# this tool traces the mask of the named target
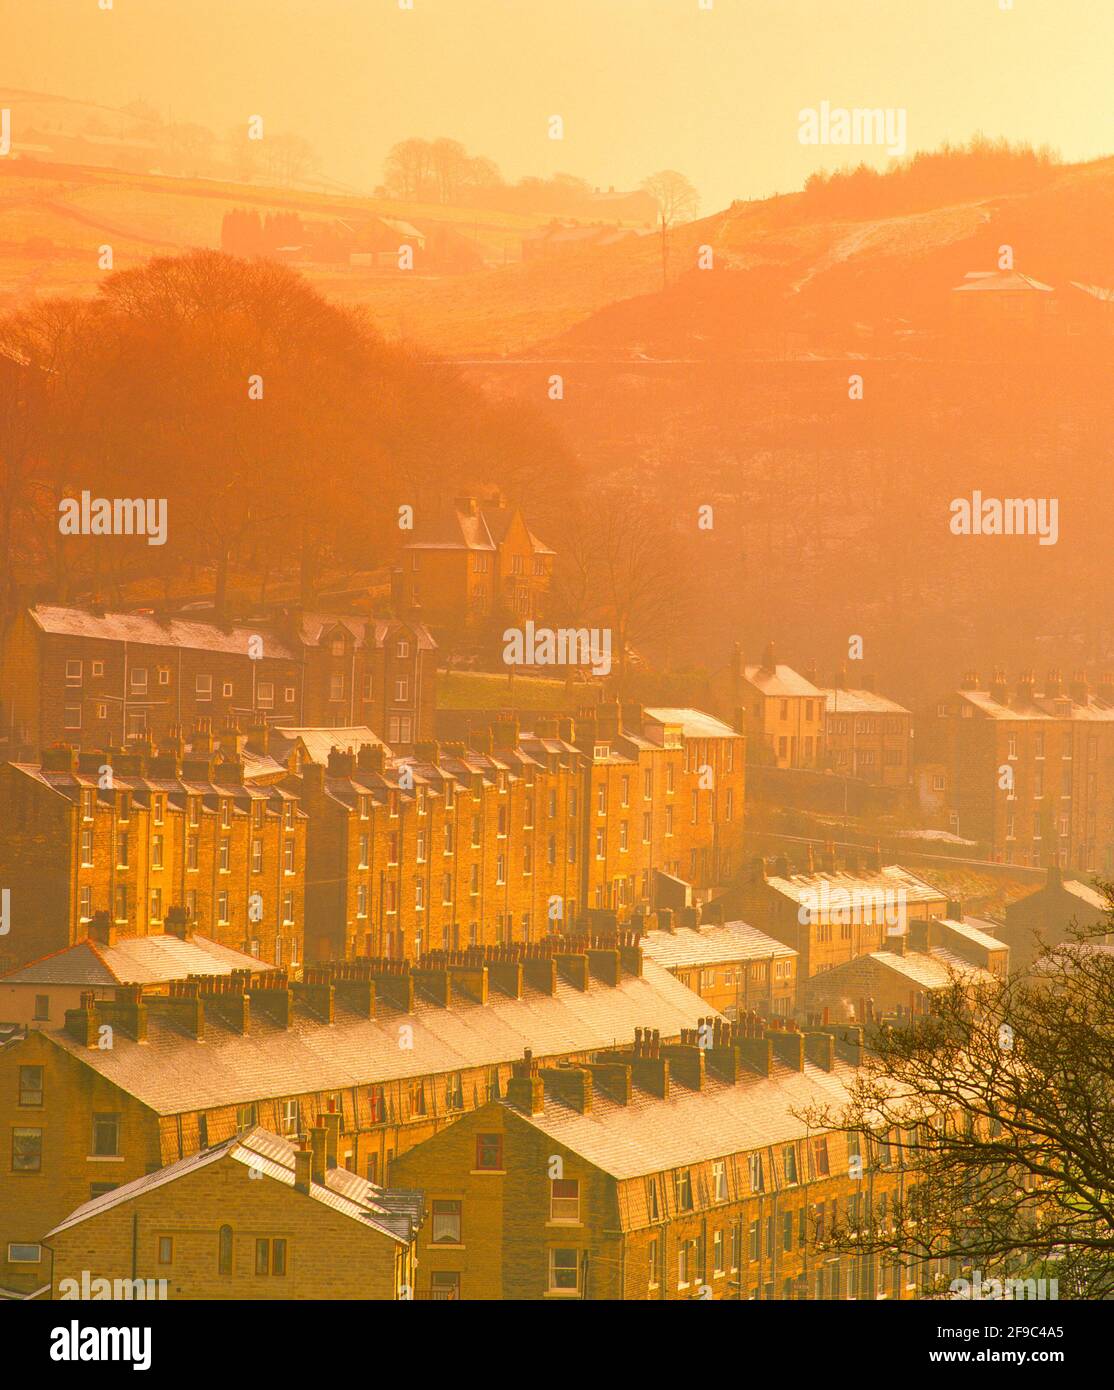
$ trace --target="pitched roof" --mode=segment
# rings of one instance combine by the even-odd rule
[[[899,714],[910,715],[910,711],[893,700],[869,690],[841,688],[821,688],[820,693],[825,699],[827,712],[858,714]]]
[[[47,1234],[47,1239],[129,1201],[228,1158],[293,1189],[295,1178],[295,1144],[258,1126],[215,1146],[201,1151],[115,1189],[80,1206]],[[324,1184],[311,1183],[307,1196],[406,1245],[422,1217],[423,1201],[420,1193],[380,1188],[343,1169],[326,1169]]]
[[[848,892],[871,893],[904,890],[906,903],[916,903],[946,900],[946,894],[899,865],[886,865],[878,870],[800,873],[785,876],[770,876],[765,880],[769,887],[798,903],[803,891],[817,891],[825,882],[829,889],[842,888]]]
[[[962,284],[953,287],[953,292],[1028,292],[1053,293],[1052,287],[1018,271],[969,272]]]
[[[193,935],[183,940],[171,934],[119,938],[111,947],[90,938],[21,966],[0,977],[0,984],[42,984],[91,986],[127,983],[150,984],[185,979],[191,974],[230,975],[234,970],[267,971],[275,967],[202,936]]]
[[[668,969],[779,957],[786,958],[797,957],[797,952],[746,922],[737,921],[726,924],[677,929],[673,932],[655,930],[645,933],[640,940],[645,955]]]
[[[307,646],[318,646],[326,634],[340,627],[347,629],[356,643],[371,648],[381,649],[388,638],[400,629],[413,631],[419,648],[429,650],[436,649],[436,643],[423,624],[395,618],[369,618],[364,616],[316,611],[302,611],[299,616],[299,636]]]
[[[693,708],[681,707],[656,707],[643,709],[644,718],[666,725],[680,725],[685,738],[739,738],[737,731],[724,722],[707,713]]]
[[[404,549],[457,549],[494,552],[506,536],[517,512],[515,507],[478,504],[474,512],[464,511],[454,502],[451,508],[424,523],[416,537],[405,545]],[[531,543],[532,553],[550,555],[555,553],[526,528]]]
[[[199,1043],[162,1017],[148,1019],[147,1040],[142,1046],[117,1032],[113,1049],[86,1049],[62,1029],[43,1030],[37,1035],[53,1042],[161,1115],[219,1107],[272,1097],[322,1092],[416,1076],[446,1073],[516,1060],[530,1047],[538,1058],[597,1050],[633,1041],[635,1027],[655,1028],[668,1038],[700,1025],[710,1006],[654,961],[645,961],[642,978],[624,974],[616,987],[591,978],[585,992],[560,979],[553,997],[528,987],[519,1001],[492,992],[486,1005],[463,1003],[447,1009],[419,999],[411,1015],[384,1007],[376,1019],[361,1018],[337,1003],[335,1024],[328,1025],[296,1008],[291,1028],[278,1028],[261,1010],[253,1011],[248,1035],[226,1029],[215,1014],[207,1015],[204,1043]],[[413,1028],[413,1049],[399,1048],[399,1024]]]
[[[249,638],[258,638],[263,644],[263,657],[295,660],[296,654],[286,643],[271,633],[248,627],[223,628],[212,624],[186,620],[179,617],[169,618],[164,622],[152,615],[132,613],[106,613],[102,616],[80,609],[39,604],[28,609],[32,619],[45,633],[157,646],[163,646],[246,655],[249,649]]]
[[[993,978],[988,971],[943,948],[934,948],[930,953],[908,951],[903,955],[895,952],[881,951],[869,953],[867,958],[896,972],[924,989],[940,989],[959,978],[978,978],[987,981]],[[857,963],[852,961],[824,973],[824,979],[833,978],[838,980],[840,972]]]
[[[955,693],[979,710],[984,716],[1001,720],[1024,721],[1081,720],[1100,722],[1114,721],[1114,707],[1090,696],[1085,704],[1077,702],[1066,695],[1055,697],[1034,693],[1030,702],[1024,705],[1002,703],[993,698],[989,692],[976,690],[960,690]],[[1058,713],[1056,707],[1059,702],[1069,707],[1066,713]]]
[[[938,920],[952,931],[969,941],[989,951],[999,951],[1007,948],[1007,944],[995,936],[979,927],[973,919],[958,920],[944,917]]]
[[[270,732],[271,741],[286,757],[295,744],[301,744],[306,754],[312,762],[327,765],[330,751],[337,749],[344,751],[356,751],[363,745],[382,745],[383,741],[367,725],[332,728],[306,727],[273,727]]]
[[[772,671],[763,665],[755,664],[744,666],[743,673],[746,680],[765,695],[775,697],[820,697],[821,691],[792,668],[778,663]]]
[[[801,1073],[778,1065],[769,1077],[747,1077],[733,1085],[709,1075],[700,1091],[674,1081],[665,1100],[635,1088],[629,1105],[620,1104],[596,1086],[589,1113],[582,1113],[546,1096],[544,1113],[529,1115],[503,1102],[519,1118],[620,1181],[740,1153],[746,1153],[801,1137],[801,1113],[813,1106],[845,1104],[855,1069],[839,1061],[830,1073],[806,1061]]]

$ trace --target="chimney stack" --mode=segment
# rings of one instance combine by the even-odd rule
[[[295,1172],[294,1185],[295,1191],[304,1195],[309,1195],[312,1181],[312,1166],[313,1156],[310,1150],[305,1148],[297,1148],[295,1152]]]
[[[327,1127],[323,1124],[312,1126],[309,1132],[309,1141],[312,1160],[311,1170],[313,1182],[321,1186],[325,1185],[325,1174],[327,1166]]]

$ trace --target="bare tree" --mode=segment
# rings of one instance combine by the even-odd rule
[[[960,1270],[994,1278],[1056,1277],[1061,1297],[1108,1298],[1114,1293],[1114,955],[1077,931],[1067,944],[1043,948],[1027,974],[1013,974],[976,988],[960,983],[936,996],[933,1016],[907,1027],[874,1029],[867,1061],[853,1083],[846,1107],[822,1108],[808,1116],[810,1124],[837,1128],[859,1137],[864,1195],[868,1193],[872,1168],[881,1165],[904,1169],[900,1198],[882,1209],[866,1200],[855,1203],[855,1217],[825,1232],[826,1249],[920,1264],[927,1289],[943,1290]],[[1101,884],[1110,903],[1114,885]],[[1108,907],[1109,930],[1114,924],[1114,908]]]
[[[420,196],[427,181],[431,176],[431,149],[429,141],[418,138],[410,138],[395,144],[388,153],[384,166],[384,179],[387,189],[394,195],[404,198],[416,198]]]
[[[686,176],[675,170],[661,170],[643,181],[642,187],[656,202],[660,220],[663,291],[667,286],[668,250],[668,231],[675,224],[688,221],[694,218],[699,208],[699,194]]]

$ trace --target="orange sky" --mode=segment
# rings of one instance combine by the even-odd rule
[[[812,168],[846,163],[850,154],[884,162],[874,151],[802,146],[798,141],[798,111],[826,100],[834,105],[907,108],[909,150],[967,138],[977,130],[1056,147],[1070,160],[1114,152],[1109,66],[1114,46],[1114,5],[1108,0],[1017,0],[1004,12],[998,0],[715,0],[708,11],[695,0],[414,0],[411,12],[391,0],[115,0],[107,13],[93,0],[0,0],[0,84],[120,105],[144,97],[178,120],[193,119],[220,131],[263,113],[271,130],[296,129],[314,144],[324,172],[366,191],[379,181],[383,154],[400,137],[448,134],[495,160],[507,178],[567,170],[602,186],[629,187],[660,167],[679,167],[697,184],[706,213],[737,198],[798,188]],[[557,112],[565,118],[565,140],[547,139],[546,120]]]

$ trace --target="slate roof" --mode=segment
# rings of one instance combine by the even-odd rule
[[[460,549],[491,552],[496,550],[506,535],[516,514],[517,508],[478,504],[474,514],[463,511],[454,504],[450,509],[423,525],[420,534],[407,544],[403,549]],[[556,554],[527,528],[532,553],[544,555]]]
[[[278,727],[270,729],[270,737],[273,745],[280,748],[285,758],[296,743],[301,743],[312,762],[327,765],[330,751],[334,749],[345,751],[356,751],[363,745],[381,745],[383,741],[367,725],[332,728],[306,727]]]
[[[421,1075],[441,1074],[520,1059],[527,1047],[539,1058],[598,1050],[632,1043],[636,1026],[654,1029],[670,1039],[709,1015],[709,1005],[660,966],[647,959],[642,977],[624,974],[616,987],[592,977],[585,992],[560,979],[553,997],[527,987],[521,1001],[492,992],[486,1005],[463,1003],[447,1009],[419,999],[411,1015],[381,1007],[378,1019],[362,1018],[337,1004],[335,1024],[327,1025],[296,1007],[292,1027],[282,1030],[259,1009],[253,1011],[247,1036],[226,1029],[212,1010],[206,1016],[205,1039],[200,1043],[163,1018],[148,1018],[147,1041],[140,1046],[118,1031],[112,1050],[86,1049],[62,1029],[43,1030],[37,1035],[56,1044],[161,1115],[280,1097],[336,1090]],[[413,1049],[399,1048],[399,1027],[405,1023],[413,1028]]]
[[[1053,293],[1052,287],[1029,276],[1015,270],[1010,271],[970,272],[963,283],[953,288],[953,292],[1028,292]]]
[[[646,933],[639,939],[645,955],[668,969],[742,961],[797,957],[797,952],[746,922],[738,921],[719,925],[702,926],[696,929],[680,928],[672,932],[655,930]]]
[[[263,643],[263,657],[295,660],[298,656],[287,644],[271,633],[250,627],[234,627],[226,629],[210,624],[173,617],[164,622],[151,615],[132,613],[105,613],[102,617],[78,608],[37,605],[29,609],[30,617],[46,633],[110,641],[247,655],[249,638],[258,637]]]
[[[1060,720],[1107,722],[1114,720],[1114,707],[1090,697],[1086,704],[1075,702],[1067,696],[1051,697],[1035,693],[1031,702],[1025,705],[1004,704],[996,700],[987,691],[959,690],[956,695],[967,701],[987,717],[1003,720],[1024,721],[1045,721]],[[1056,713],[1056,700],[1065,701],[1070,705],[1069,713]]]
[[[183,940],[171,934],[121,938],[111,946],[88,939],[21,966],[0,977],[0,984],[111,985],[125,983],[150,984],[188,978],[190,974],[229,975],[238,968],[258,972],[276,968],[255,958],[198,935]]]
[[[657,707],[643,709],[644,718],[666,725],[681,725],[685,738],[735,738],[741,736],[731,726],[709,714],[696,709],[683,707]]]
[[[258,1126],[215,1147],[206,1149],[117,1188],[80,1206],[47,1234],[49,1238],[140,1196],[226,1159],[240,1163],[293,1189],[295,1178],[295,1144]],[[423,1201],[421,1193],[384,1189],[342,1169],[326,1169],[324,1184],[312,1183],[307,1196],[400,1242],[407,1245],[422,1217]]]
[[[838,1060],[830,1073],[806,1061],[801,1073],[778,1065],[769,1077],[747,1077],[733,1085],[708,1075],[701,1090],[690,1089],[674,1079],[667,1100],[634,1088],[629,1105],[618,1103],[599,1087],[594,1087],[590,1112],[583,1114],[546,1095],[544,1113],[529,1115],[503,1102],[517,1117],[617,1179],[625,1180],[799,1139],[803,1130],[800,1114],[812,1106],[843,1106],[856,1069]]]
[[[346,628],[358,644],[379,649],[391,635],[397,632],[413,632],[420,649],[435,650],[436,644],[427,629],[420,623],[405,622],[396,618],[368,618],[363,616],[315,611],[303,611],[300,616],[300,638],[307,646],[318,646],[324,635],[339,626]]]
[[[879,951],[869,953],[867,958],[904,976],[924,989],[937,989],[946,986],[957,978],[976,978],[987,982],[993,978],[987,970],[968,961],[945,948],[934,948],[930,953],[908,951],[903,955],[895,952]],[[824,973],[824,979],[833,978],[838,980],[840,971],[857,963],[852,961]]]
[[[850,893],[856,891],[863,893],[904,890],[907,904],[947,899],[946,894],[899,865],[885,865],[880,870],[799,873],[787,877],[771,876],[766,879],[767,885],[795,902],[800,902],[803,890],[818,890],[825,881],[830,889],[841,888]]]
[[[910,711],[893,700],[871,691],[859,689],[835,688],[821,688],[820,693],[825,699],[826,709],[828,713],[849,714],[887,714],[910,715]]]
[[[792,668],[783,664],[777,664],[773,672],[761,664],[745,665],[743,673],[746,680],[765,695],[775,697],[820,697],[822,692]]]
[[[948,918],[937,919],[953,932],[988,951],[1000,951],[1006,947],[1006,943],[992,934],[983,930],[976,924],[974,919],[959,920]]]

